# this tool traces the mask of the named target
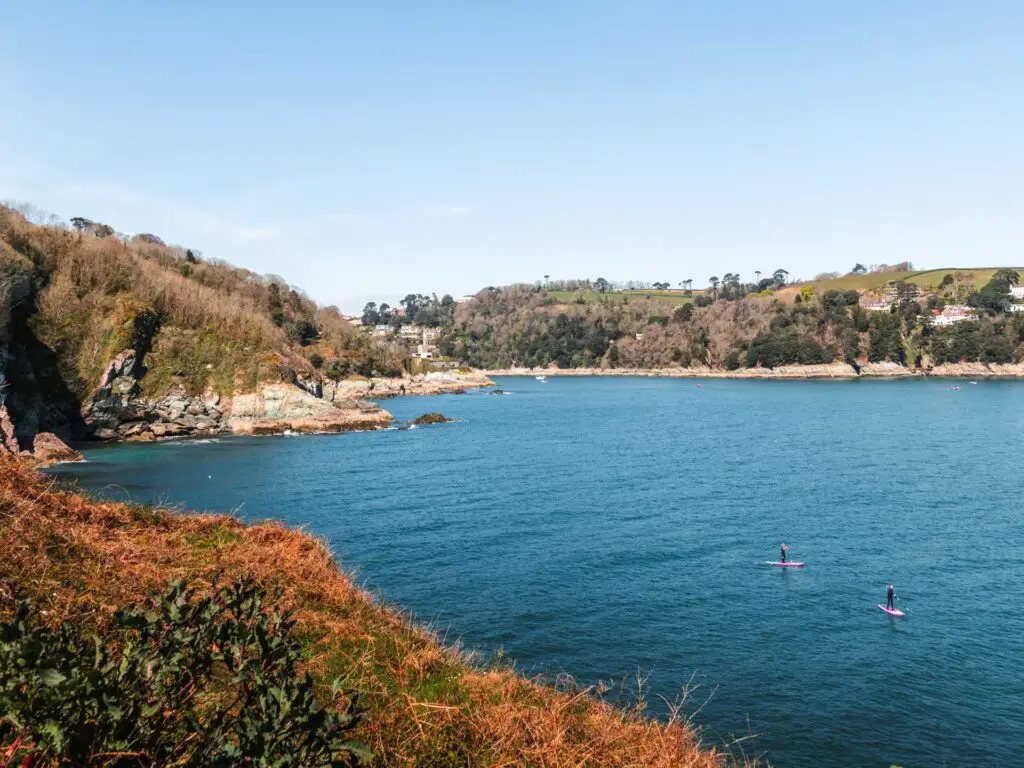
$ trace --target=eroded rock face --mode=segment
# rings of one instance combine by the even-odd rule
[[[83,417],[94,438],[101,440],[131,439],[144,441],[164,437],[213,434],[226,430],[224,411],[217,393],[207,393],[202,396],[191,396],[181,387],[160,398],[140,398],[140,389],[137,377],[139,373],[136,352],[130,349],[117,354],[110,362],[101,376],[93,396],[83,407]]]

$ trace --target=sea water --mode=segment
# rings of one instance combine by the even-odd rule
[[[344,566],[375,592],[485,655],[502,650],[527,674],[568,673],[584,684],[643,676],[652,714],[663,715],[688,682],[698,685],[685,703],[706,741],[765,755],[779,766],[1024,765],[1024,492],[1019,465],[1024,438],[1024,381],[984,381],[955,390],[944,380],[783,382],[629,378],[502,379],[505,393],[396,399],[382,403],[400,420],[437,410],[457,420],[445,425],[344,435],[248,438],[103,447],[85,451],[90,463],[56,470],[101,495],[286,520],[327,538]],[[878,610],[890,581],[907,618],[895,619]],[[771,568],[783,541],[805,569]]]

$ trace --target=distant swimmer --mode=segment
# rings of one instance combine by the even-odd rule
[[[887,598],[886,609],[894,609],[894,585],[889,583],[887,590]]]
[[[780,562],[785,563],[787,556],[787,552],[789,551],[789,547],[783,542],[780,549]]]

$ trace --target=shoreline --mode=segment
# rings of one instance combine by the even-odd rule
[[[327,389],[314,383],[262,385],[256,391],[225,396],[210,395],[220,409],[216,423],[205,429],[190,429],[177,422],[171,415],[146,423],[146,433],[121,434],[117,428],[123,425],[116,419],[102,438],[72,440],[70,446],[54,436],[49,437],[60,450],[44,456],[32,456],[40,468],[52,466],[56,463],[75,463],[83,460],[81,451],[93,446],[142,442],[158,443],[231,437],[256,437],[335,434],[378,431],[392,428],[394,418],[376,402],[403,396],[432,396],[450,394],[464,394],[467,390],[494,387],[495,383],[477,371],[427,373],[409,377],[350,379],[331,384]],[[184,414],[187,406],[204,400],[181,396],[177,410]],[[158,412],[156,403],[141,403],[143,410]],[[126,424],[144,423],[131,421]]]
[[[975,379],[986,378],[1024,378],[1024,364],[1001,364],[963,363],[935,366],[929,369],[910,369],[895,363],[864,363],[859,370],[844,362],[824,365],[794,365],[780,366],[774,369],[755,368],[730,371],[708,368],[611,369],[593,368],[567,369],[541,369],[512,368],[480,371],[487,377],[636,377],[659,378],[772,380],[854,380],[858,379],[957,378]]]

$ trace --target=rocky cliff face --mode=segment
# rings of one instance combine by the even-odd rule
[[[257,385],[256,391],[236,393],[223,396],[211,390],[200,396],[190,395],[180,385],[159,399],[140,396],[138,359],[135,350],[127,350],[114,357],[106,369],[93,396],[83,407],[85,421],[93,437],[102,440],[122,439],[143,441],[166,437],[204,436],[222,433],[249,434],[269,434],[286,432],[339,432],[388,426],[391,415],[374,405],[343,398],[332,403],[321,399],[322,389],[311,391],[308,383],[304,388],[288,383],[266,383]]]
[[[265,434],[286,432],[336,432],[387,427],[391,421],[391,415],[372,403],[349,399],[331,403],[290,384],[271,384],[262,386],[258,392],[234,395],[228,412],[227,425],[231,432],[238,434]]]

